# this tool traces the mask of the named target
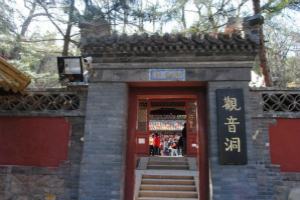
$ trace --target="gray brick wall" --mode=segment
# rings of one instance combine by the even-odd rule
[[[81,139],[84,135],[84,129],[85,117],[69,117],[68,120],[72,125],[71,128],[71,132],[70,137],[69,146],[68,165],[69,163],[68,169],[66,169],[65,180],[66,178],[66,198],[63,199],[67,199],[76,200],[78,199],[79,183],[79,177],[80,167],[82,159],[83,143]]]
[[[83,155],[80,174],[80,181],[79,200],[119,200],[123,199],[124,195],[125,167],[126,165],[126,147],[128,100],[128,86],[124,83],[90,83],[89,87],[85,126],[84,144]]]
[[[257,196],[257,178],[256,174],[255,161],[253,156],[252,133],[251,112],[250,101],[249,97],[250,97],[248,85],[248,81],[227,81],[225,82],[222,81],[218,82],[208,82],[208,100],[209,104],[208,108],[209,118],[209,132],[209,139],[210,143],[209,148],[211,175],[212,189],[212,199],[217,200],[240,199],[255,199]],[[228,89],[230,88],[242,88],[244,92],[245,113],[246,127],[247,149],[248,161],[248,165],[218,165],[218,137],[217,132],[216,99],[216,89]]]

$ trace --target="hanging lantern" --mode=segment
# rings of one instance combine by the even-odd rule
[[[169,128],[172,126],[168,124],[167,123],[166,127]]]
[[[153,125],[149,125],[149,130],[152,130],[153,129]]]
[[[179,127],[180,126],[177,122],[175,125],[175,127]]]

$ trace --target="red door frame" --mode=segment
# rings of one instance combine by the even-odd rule
[[[199,140],[198,141],[199,146],[198,150],[199,176],[199,185],[200,199],[204,200],[208,200],[209,194],[209,178],[207,142],[206,125],[206,86],[198,87],[193,87],[187,86],[189,87],[129,87],[129,103],[128,118],[127,141],[126,164],[125,189],[124,193],[125,197],[125,200],[134,200],[135,179],[136,145],[136,138],[135,134],[137,127],[137,123],[138,99],[143,98],[168,99],[166,98],[178,99],[197,98],[198,131],[199,135],[198,136]]]

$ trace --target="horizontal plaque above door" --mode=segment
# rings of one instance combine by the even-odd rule
[[[185,81],[185,70],[183,69],[149,69],[149,80],[152,81]]]

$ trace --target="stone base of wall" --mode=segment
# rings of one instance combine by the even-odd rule
[[[46,195],[55,195],[58,197],[65,193],[65,179],[59,177],[58,170],[48,170],[44,168],[21,167],[13,166],[2,166],[0,174],[0,200],[44,200]],[[42,174],[38,174],[43,172],[47,171],[50,173]],[[31,173],[37,173],[34,175]]]

